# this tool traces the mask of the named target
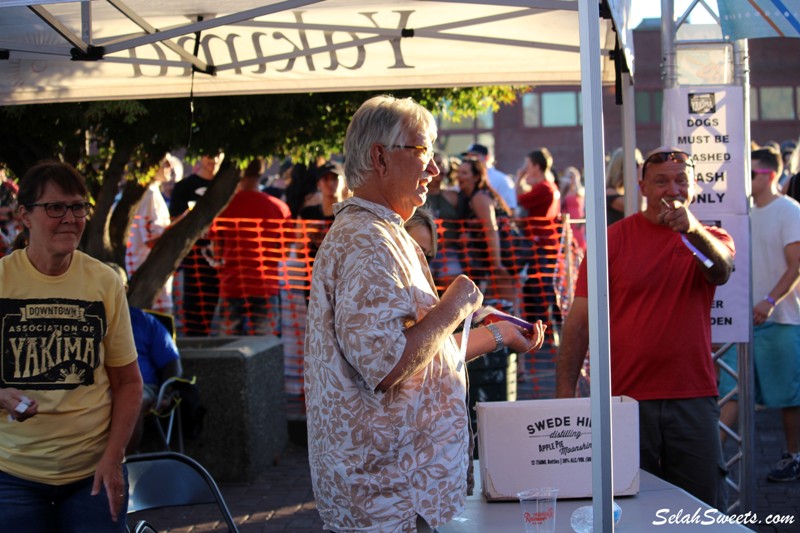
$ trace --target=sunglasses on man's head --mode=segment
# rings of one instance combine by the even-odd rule
[[[653,154],[646,158],[642,166],[642,176],[644,176],[646,167],[649,163],[663,163],[669,161],[677,163],[684,163],[688,166],[694,168],[694,163],[689,154],[677,151],[672,151],[668,152],[658,152]]]

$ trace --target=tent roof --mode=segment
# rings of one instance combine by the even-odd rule
[[[479,2],[475,0],[404,1],[304,0],[267,1],[249,0],[118,0],[72,1],[0,0],[0,105],[41,102],[187,96],[192,92],[199,96],[505,84],[580,84],[578,0],[548,0]],[[606,52],[613,50],[616,39],[610,20],[600,20],[602,81],[614,80],[614,63]],[[623,27],[626,1],[610,1],[619,27]],[[629,64],[633,53],[627,49]]]

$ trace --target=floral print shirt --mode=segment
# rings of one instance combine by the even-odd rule
[[[459,348],[451,335],[427,367],[382,393],[375,389],[399,361],[405,346],[404,330],[423,318],[439,300],[421,250],[404,230],[402,218],[390,209],[359,198],[351,198],[337,205],[335,220],[321,247],[314,263],[305,345],[305,385],[311,474],[317,506],[328,530],[361,532],[414,531],[417,514],[434,527],[449,521],[464,511],[468,460],[468,440],[465,369],[458,369]]]

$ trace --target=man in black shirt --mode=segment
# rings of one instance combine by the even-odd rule
[[[211,241],[205,237],[200,237],[183,260],[181,267],[183,271],[183,295],[182,302],[184,329],[187,336],[209,336],[213,318],[219,295],[219,279]],[[223,153],[210,153],[202,155],[195,173],[176,183],[173,190],[170,205],[170,215],[174,219],[180,216],[193,207],[196,202],[205,194],[224,157]]]

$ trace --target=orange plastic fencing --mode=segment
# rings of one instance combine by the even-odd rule
[[[269,333],[283,338],[289,419],[304,418],[303,377],[303,350],[307,302],[314,257],[330,225],[327,221],[235,219],[217,218],[205,242],[175,277],[173,295],[179,336],[198,332],[187,331],[187,318],[201,321],[201,330],[210,335],[248,335]],[[525,354],[519,361],[518,378],[521,398],[551,397],[554,390],[554,361],[561,324],[571,301],[572,289],[582,253],[564,220],[527,219],[498,220],[500,228],[496,233],[486,230],[480,222],[464,220],[437,220],[438,253],[430,267],[440,293],[459,274],[466,274],[480,286],[488,303],[530,321],[543,320],[547,326],[546,346],[536,354]],[[207,272],[197,271],[200,263]],[[208,276],[209,272],[216,273],[212,281]],[[188,296],[192,306],[185,306]],[[500,259],[493,251],[497,246]]]

